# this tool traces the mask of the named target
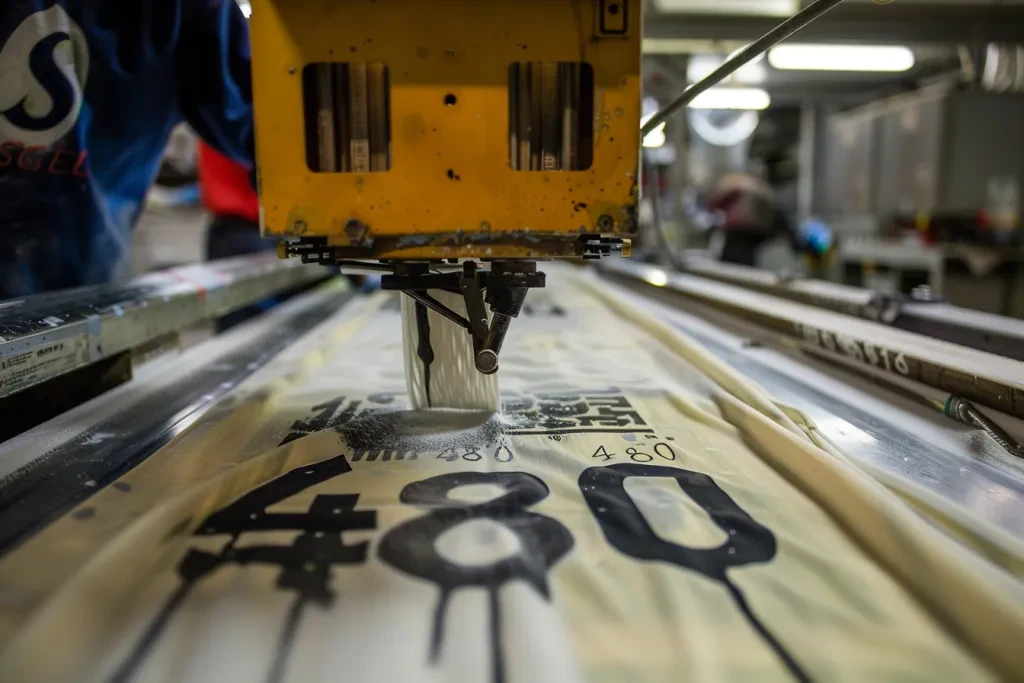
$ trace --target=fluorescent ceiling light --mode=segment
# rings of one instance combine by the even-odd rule
[[[758,88],[713,87],[696,97],[688,107],[699,110],[764,110],[770,106],[771,101],[767,92]],[[643,147],[651,149],[662,148],[666,143],[665,124],[663,123],[646,135],[642,142]],[[644,107],[645,114],[641,117],[641,126],[645,125],[653,116],[657,110],[657,102],[651,98],[645,98]],[[750,133],[756,127],[758,120],[755,115]]]
[[[915,65],[914,53],[908,48],[903,46],[893,46],[802,44],[786,44],[770,49],[768,60],[772,67],[782,70],[804,70],[870,72],[906,72]]]
[[[790,16],[799,10],[799,0],[656,0],[656,4],[659,10],[670,13],[717,14],[727,15]]]
[[[745,88],[713,87],[697,96],[688,106],[694,109],[721,109],[744,110],[763,110],[769,108],[771,101],[769,95],[765,90],[758,88]]]

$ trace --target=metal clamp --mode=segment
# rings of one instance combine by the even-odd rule
[[[476,369],[483,374],[492,374],[498,370],[500,351],[512,319],[519,315],[529,288],[545,286],[545,274],[537,272],[535,261],[493,262],[489,271],[481,271],[475,262],[465,262],[461,272],[448,273],[430,272],[430,264],[421,262],[396,264],[394,274],[382,277],[382,289],[400,291],[466,330],[472,336]],[[430,288],[461,294],[465,303],[467,313],[465,317],[447,307],[428,294]],[[492,314],[490,323],[487,316],[486,305],[490,306]]]

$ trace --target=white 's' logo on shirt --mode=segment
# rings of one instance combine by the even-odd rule
[[[83,31],[67,14],[59,4],[48,9],[32,14],[16,28],[0,49],[0,141],[13,140],[25,146],[48,146],[59,140],[73,128],[81,111],[89,64],[88,45]]]

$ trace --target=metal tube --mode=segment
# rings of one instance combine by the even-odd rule
[[[511,323],[512,317],[508,315],[498,312],[493,312],[490,326],[484,347],[493,351],[496,354],[500,354],[504,339]]]
[[[515,63],[509,66],[509,127],[510,149],[510,165],[513,170],[519,170],[519,142],[518,115],[519,111],[518,107],[519,89],[519,64]]]
[[[424,291],[412,290],[402,290],[411,298],[434,311],[463,328],[469,330],[470,326],[469,321],[455,313],[436,300]]]
[[[1019,458],[1024,458],[1024,448],[1009,434],[968,401],[958,396],[949,395],[942,411],[947,415],[961,422],[986,432],[990,437],[1010,454]]]
[[[317,126],[318,171],[323,172],[334,172],[338,170],[335,143],[335,114],[336,106],[333,89],[333,77],[331,63],[317,63],[316,68]]]
[[[670,265],[677,270],[684,270],[684,263],[682,257],[667,235],[661,215],[661,199],[660,186],[661,174],[657,164],[645,161],[643,165],[646,175],[647,186],[650,192],[650,198],[652,210],[652,221],[656,235],[661,243]]]
[[[511,316],[497,312],[493,312],[491,323],[483,348],[475,355],[475,364],[478,371],[486,375],[494,374],[499,368],[499,353],[512,320]]]
[[[641,139],[652,132],[667,120],[671,115],[691,102],[699,95],[720,82],[746,64],[803,28],[842,2],[844,0],[817,0],[816,2],[795,14],[764,36],[746,47],[702,80],[686,89],[680,96],[659,111],[641,127]]]
[[[518,111],[517,118],[519,150],[518,170],[526,171],[530,170],[531,146],[530,128],[531,122],[531,83],[532,71],[528,62],[518,62],[517,101]]]

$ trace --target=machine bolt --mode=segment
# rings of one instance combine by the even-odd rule
[[[477,370],[483,374],[488,375],[494,374],[498,369],[498,355],[492,350],[486,349],[479,352],[476,356],[476,364]]]
[[[365,238],[367,231],[365,224],[361,221],[356,219],[347,220],[344,230],[347,237],[349,237],[352,242],[360,242]]]
[[[598,229],[602,232],[609,232],[613,231],[614,227],[614,219],[609,215],[605,214],[598,217],[597,225]]]

